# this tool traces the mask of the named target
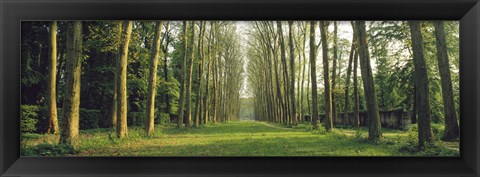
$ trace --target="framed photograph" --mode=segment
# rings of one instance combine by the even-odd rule
[[[480,176],[479,128],[480,8],[478,0],[440,0],[433,1],[410,0],[374,1],[276,0],[193,0],[165,1],[97,0],[87,1],[65,0],[9,1],[0,1],[0,131],[0,176],[368,176]]]

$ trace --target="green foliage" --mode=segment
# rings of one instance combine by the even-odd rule
[[[127,117],[127,122],[129,126],[144,126],[145,122],[146,114],[145,112],[128,112]]]
[[[80,109],[80,123],[79,125],[81,130],[88,129],[94,129],[99,127],[99,120],[101,117],[100,111],[98,110],[92,110],[84,109]]]
[[[21,156],[69,156],[74,155],[78,153],[74,148],[73,146],[65,144],[56,144],[42,143],[31,147],[25,147],[21,149]]]
[[[157,115],[155,119],[155,124],[166,125],[169,123],[170,123],[170,115],[167,113],[160,112],[160,113],[155,114]]]
[[[47,108],[38,106],[30,105],[21,105],[21,116],[20,114],[21,120],[21,131],[26,132],[45,133],[47,130],[49,122],[48,121],[48,115]],[[99,110],[86,109],[80,108],[80,119],[79,125],[81,130],[99,128],[99,121],[103,118]],[[57,108],[57,116],[60,126],[63,122],[62,112],[62,108]]]
[[[37,128],[38,118],[38,114],[39,108],[38,106],[26,105],[21,105],[20,108],[20,130],[22,133],[29,132],[36,132]]]

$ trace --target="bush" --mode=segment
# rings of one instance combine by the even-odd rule
[[[39,108],[38,106],[26,105],[21,105],[20,110],[20,129],[22,133],[27,132],[35,132],[37,131],[37,127],[38,119],[37,121]]]
[[[170,115],[167,113],[160,112],[162,113],[158,113],[155,119],[155,124],[159,124],[164,125],[168,124],[170,121]]]
[[[128,126],[143,126],[145,123],[145,116],[146,116],[145,112],[128,112],[127,116],[127,120]]]
[[[46,133],[49,125],[48,118],[48,114],[47,107],[43,107],[32,105],[21,105],[21,132]],[[79,125],[81,130],[97,128],[99,127],[99,121],[102,116],[100,111],[95,109],[86,109],[80,108],[80,116]],[[60,127],[63,124],[62,115],[62,108],[57,108],[57,114]]]
[[[80,128],[81,130],[90,129],[94,129],[99,127],[99,118],[101,117],[101,113],[99,110],[91,109],[86,109],[80,108]]]
[[[318,134],[325,135],[327,132],[326,128],[325,130],[325,125],[322,123],[318,122],[318,128],[313,130],[312,129],[313,133]]]
[[[444,126],[440,124],[433,124],[431,125],[432,131],[432,135],[435,141],[440,141],[443,135],[444,130]]]
[[[77,153],[77,152],[71,145],[63,144],[54,144],[42,143],[32,147],[22,148],[21,152],[22,156],[60,156],[73,155]]]

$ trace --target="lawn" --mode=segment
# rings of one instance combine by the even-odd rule
[[[332,132],[325,132],[321,130],[311,130],[310,125],[301,124],[292,128],[262,122],[246,121],[237,121],[219,124],[212,124],[198,128],[178,129],[174,125],[156,126],[155,136],[149,137],[145,136],[142,127],[129,127],[128,137],[123,139],[115,139],[115,133],[108,129],[97,129],[80,131],[80,146],[73,155],[78,156],[425,156],[458,156],[458,142],[437,142],[435,147],[425,151],[415,151],[412,144],[416,138],[413,131],[383,130],[383,140],[379,142],[367,142],[368,129],[335,128]],[[31,150],[40,145],[57,143],[59,136],[44,134],[22,134],[22,155],[40,155],[38,154],[29,154]]]

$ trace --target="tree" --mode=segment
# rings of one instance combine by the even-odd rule
[[[177,120],[177,128],[179,128],[183,127],[184,112],[185,98],[185,93],[186,73],[187,52],[187,39],[188,41],[187,34],[187,25],[187,21],[183,21],[183,25],[182,38],[183,38],[182,43],[181,60],[181,71],[180,80],[181,85],[180,86],[180,93],[178,113]]]
[[[337,64],[339,59],[338,58],[338,37],[337,30],[338,26],[336,21],[333,22],[334,26],[333,43],[333,64],[332,68],[331,85],[331,91],[330,91],[332,107],[332,113],[331,111],[332,117],[332,125],[334,125],[338,117],[337,110],[337,104],[334,92],[335,92],[336,83],[337,71]]]
[[[291,78],[290,83],[290,90],[291,110],[291,119],[293,119],[293,120],[292,124],[296,125],[297,124],[296,111],[297,107],[296,109],[295,94],[295,70],[294,72],[295,65],[294,58],[295,60],[294,53],[295,53],[293,39],[293,28],[292,30],[293,21],[288,21],[289,33],[289,44],[290,64],[290,74]]]
[[[127,122],[127,103],[128,105],[127,98],[127,68],[128,54],[129,50],[128,49],[131,35],[132,31],[133,21],[124,21],[123,24],[122,37],[119,54],[121,54],[119,58],[117,72],[117,126],[116,124],[117,137],[120,138],[126,137],[128,133]]]
[[[110,121],[111,119],[111,127],[115,128],[116,130],[117,122],[117,93],[118,91],[117,86],[118,72],[117,72],[119,69],[119,62],[121,55],[122,57],[121,51],[122,47],[121,44],[122,40],[123,22],[119,21],[120,22],[116,22],[117,41],[118,45],[117,50],[117,57],[115,61],[114,82],[113,87],[114,85],[112,104],[111,113],[110,117],[111,115]]]
[[[66,71],[65,80],[66,78],[65,92],[63,106],[63,113],[62,118],[64,122],[61,130],[60,143],[72,145],[74,147],[78,147],[79,143],[79,118],[80,96],[80,82],[81,76],[82,54],[82,21],[75,21],[73,22],[67,22],[67,52]]]
[[[427,73],[426,64],[423,51],[423,41],[421,32],[420,21],[408,21],[410,28],[412,44],[413,58],[415,71],[417,104],[418,122],[418,139],[419,137],[418,145],[420,149],[426,146],[426,144],[433,142],[431,127],[430,113],[429,102],[428,77]]]
[[[360,123],[359,106],[359,100],[358,81],[357,71],[358,67],[358,60],[359,56],[358,51],[358,47],[355,47],[354,66],[353,72],[354,82],[353,87],[354,97],[354,120],[355,120],[354,125],[357,129],[358,128],[360,127]]]
[[[343,118],[348,125],[349,121],[348,116],[349,100],[349,94],[350,78],[352,69],[352,65],[354,57],[355,55],[356,57],[355,47],[356,49],[355,43],[355,39],[356,33],[355,35],[355,30],[353,30],[352,41],[349,58],[347,70],[347,78],[346,78],[344,102],[345,102],[344,107],[344,114]]]
[[[329,72],[328,51],[328,46],[326,32],[327,34],[327,26],[325,21],[321,21],[320,24],[321,40],[322,44],[323,66],[324,80],[325,94],[324,92],[325,98],[325,127],[327,131],[331,131],[333,127],[332,110],[332,97]]]
[[[203,42],[205,34],[205,26],[206,22],[202,21],[200,23],[200,29],[198,42],[197,47],[198,57],[199,57],[201,61],[199,65],[198,64],[197,75],[196,84],[197,90],[195,102],[195,113],[194,120],[195,118],[194,126],[197,127],[202,123],[204,122],[201,120],[203,116],[201,107],[203,107],[203,101],[202,96],[203,98],[202,90],[203,86],[202,81],[204,66],[205,57],[204,50],[204,46]]]
[[[187,68],[187,72],[186,89],[186,112],[187,116],[185,125],[186,127],[190,127],[192,123],[191,114],[191,97],[192,77],[193,70],[194,56],[194,44],[195,26],[193,21],[191,21],[190,24],[190,29],[188,49],[188,55],[189,59]]]
[[[375,141],[381,139],[382,135],[380,121],[379,110],[375,93],[375,86],[373,78],[372,70],[370,64],[370,59],[368,47],[368,42],[366,36],[366,32],[365,21],[356,21],[355,24],[358,46],[358,50],[360,61],[360,65],[364,89],[367,105],[367,109],[369,120],[369,140]]]
[[[167,21],[164,25],[165,27],[165,31],[162,41],[166,41],[164,43],[162,42],[161,48],[163,55],[163,62],[164,78],[166,83],[169,83],[170,81],[168,65],[168,58],[169,46],[172,41],[172,39],[170,35],[170,22]],[[170,101],[171,99],[169,94],[165,94],[164,97],[165,103],[166,101],[165,111],[168,115],[168,119],[170,119],[171,113],[171,107]]]
[[[318,111],[317,92],[317,88],[316,67],[316,58],[315,31],[316,22],[311,20],[310,24],[310,42],[309,40],[310,48],[310,70],[311,74],[312,92],[312,119],[313,129],[318,129]]]
[[[50,24],[50,51],[49,70],[49,74],[48,97],[48,114],[49,124],[47,132],[50,133],[54,134],[58,134],[59,130],[58,125],[57,111],[56,92],[56,87],[57,53],[57,21],[52,21]]]
[[[160,56],[160,48],[161,44],[160,37],[161,33],[162,23],[161,21],[157,21],[155,25],[155,33],[154,37],[150,63],[150,69],[148,85],[148,95],[146,115],[145,124],[145,130],[147,134],[148,135],[152,135],[154,132],[154,124],[155,104],[155,100],[157,80],[157,71],[158,63]]]
[[[457,118],[453,96],[452,82],[450,74],[450,67],[447,51],[445,32],[444,27],[444,23],[441,21],[436,21],[434,22],[436,41],[437,53],[438,65],[438,69],[440,73],[442,90],[442,94],[444,110],[445,122],[445,130],[442,139],[447,141],[452,140],[459,138],[459,129],[458,125]]]

